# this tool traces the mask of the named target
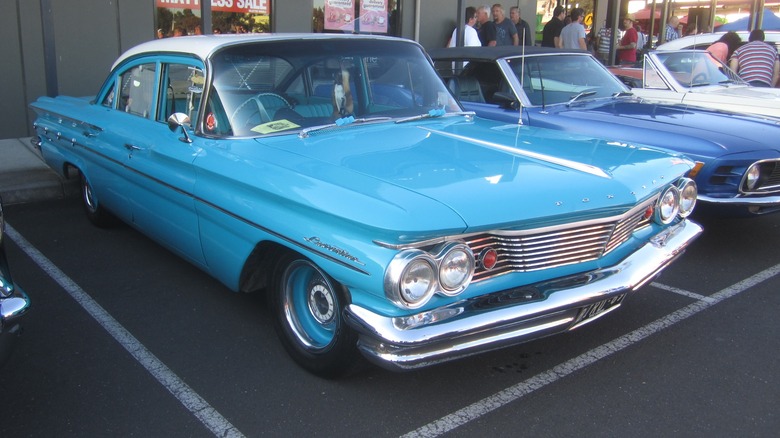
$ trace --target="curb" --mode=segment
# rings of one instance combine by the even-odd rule
[[[78,181],[65,179],[59,175],[44,162],[38,150],[31,143],[29,138],[0,140],[0,195],[6,205],[60,199],[77,195],[79,191]]]

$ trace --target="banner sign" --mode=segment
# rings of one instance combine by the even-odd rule
[[[325,0],[324,11],[325,24],[324,28],[328,30],[339,30],[349,32],[354,32],[354,16],[355,9],[354,0]]]
[[[268,15],[270,11],[269,4],[270,0],[211,0],[211,10],[219,12],[249,13],[258,14],[263,14]],[[156,6],[160,8],[172,8],[196,10],[200,10],[201,4],[201,0],[156,0]]]
[[[388,29],[388,23],[387,0],[362,0],[360,10],[360,32],[379,33],[387,33]]]

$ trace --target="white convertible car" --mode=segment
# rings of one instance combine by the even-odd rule
[[[633,90],[637,96],[654,101],[680,103],[744,113],[766,116],[780,117],[780,88],[771,88],[753,87],[741,80],[737,74],[706,51],[698,50],[680,50],[676,51],[657,51],[646,54],[643,63],[631,67],[617,66],[609,69]]]

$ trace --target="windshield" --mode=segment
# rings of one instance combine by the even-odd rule
[[[588,55],[556,55],[547,56],[534,56],[525,58],[525,63],[520,57],[507,60],[513,72],[522,85],[525,94],[532,105],[537,106],[565,103],[597,98],[610,97],[628,90],[621,82],[610,73],[594,58]]]
[[[655,56],[658,61],[669,74],[663,75],[685,88],[730,83],[744,83],[739,77],[723,63],[712,56],[708,51],[685,51],[683,52],[656,52]],[[649,72],[657,67],[654,65],[646,69],[647,86],[655,88],[650,78],[663,73],[655,72],[652,76]]]
[[[298,132],[304,128],[348,121],[411,117],[436,110],[436,115],[462,111],[417,45],[395,40],[357,39],[317,39],[286,41],[272,40],[232,46],[215,53],[211,58],[212,84],[207,101],[202,127],[204,133],[216,136],[252,136]]]

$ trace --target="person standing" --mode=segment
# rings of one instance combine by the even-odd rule
[[[780,61],[778,61],[778,53],[775,48],[764,42],[765,36],[763,30],[755,29],[749,34],[748,43],[736,49],[733,54],[729,62],[730,68],[736,72],[745,81],[754,86],[765,87],[773,87],[778,83],[778,79],[780,75]]]
[[[475,7],[466,7],[465,12],[464,40],[463,44],[465,47],[474,46],[481,46],[481,42],[475,27],[477,20],[477,15]],[[447,47],[455,47],[457,43],[458,26],[453,31]]]
[[[727,65],[733,53],[742,43],[741,37],[734,31],[729,31],[722,36],[718,41],[709,46],[706,50],[719,60]]]
[[[490,18],[491,12],[489,6],[483,5],[477,10],[478,34],[482,46],[496,46],[496,31],[494,22]]]
[[[584,18],[584,10],[581,8],[574,8],[571,12],[571,23],[565,26],[562,30],[560,36],[561,43],[562,48],[571,49],[578,49],[587,50],[586,40],[586,31],[582,22]]]
[[[680,37],[680,35],[678,32],[679,18],[675,16],[670,17],[665,30],[665,41],[671,41],[676,39]]]
[[[625,29],[624,34],[617,47],[617,59],[620,64],[631,64],[636,62],[636,57],[638,37],[637,31],[633,28],[634,18],[630,13],[624,17],[623,23]]]
[[[597,56],[600,61],[605,65],[610,65],[610,52],[612,41],[612,32],[610,26],[604,25],[598,32],[596,36],[596,46]]]
[[[526,21],[522,19],[520,11],[517,6],[512,6],[510,9],[510,19],[514,24],[516,28],[520,45],[533,46],[534,44],[534,38],[530,26]]]
[[[502,4],[494,4],[492,8],[492,15],[493,15],[496,32],[496,46],[502,46],[513,45],[517,46],[519,42],[517,30],[514,24],[506,18]]]
[[[565,10],[562,6],[556,6],[554,10],[552,19],[546,23],[543,29],[543,36],[541,45],[544,47],[561,47],[560,42],[560,33],[564,26]]]
[[[645,47],[647,45],[648,39],[647,35],[643,32],[641,27],[639,23],[635,23],[633,27],[634,27],[637,32],[637,56],[640,60],[643,53],[644,53]]]

